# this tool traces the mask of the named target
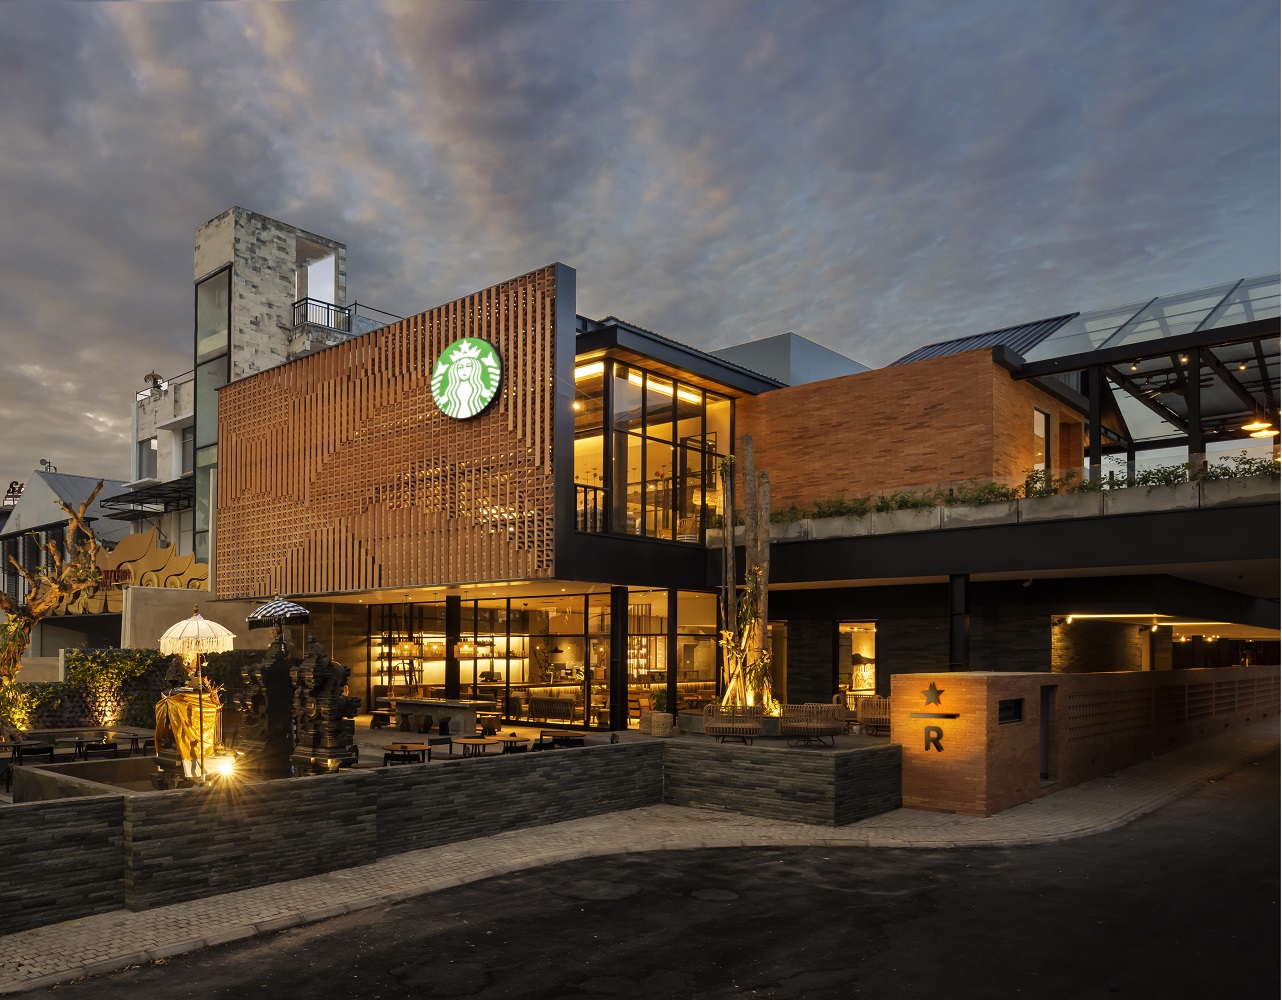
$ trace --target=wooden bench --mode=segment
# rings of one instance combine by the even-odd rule
[[[753,739],[761,734],[763,715],[763,706],[725,706],[715,703],[710,703],[704,707],[704,732],[717,738],[717,742],[723,742],[727,739],[738,739],[750,746]]]
[[[527,718],[531,721],[539,721],[560,720],[571,722],[575,721],[575,711],[576,703],[573,698],[565,698],[550,696],[531,696],[529,700],[528,714]]]
[[[845,733],[846,717],[844,705],[816,703],[783,704],[780,720],[780,734],[787,738],[790,745],[812,744],[816,742],[830,746],[835,745],[835,736]]]

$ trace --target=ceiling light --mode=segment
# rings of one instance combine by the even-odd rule
[[[1257,416],[1247,423],[1241,426],[1241,429],[1247,432],[1268,430],[1272,428],[1272,422]]]
[[[1253,438],[1269,438],[1274,437],[1278,432],[1270,428],[1268,429],[1263,429],[1251,432],[1250,437]]]
[[[1130,366],[1130,370],[1133,372],[1138,371],[1138,364],[1134,362]]]
[[[574,376],[576,381],[585,378],[596,375],[602,374],[604,370],[604,366],[603,362],[597,361],[581,366],[575,368]]]
[[[1239,372],[1240,371],[1244,371],[1247,369],[1247,365],[1244,363],[1240,363],[1238,367]]]
[[[1180,363],[1185,364],[1188,362],[1188,356],[1185,354],[1180,354],[1179,359]]]

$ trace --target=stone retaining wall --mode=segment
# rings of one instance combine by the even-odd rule
[[[0,867],[0,935],[83,916],[118,909],[124,906],[124,800],[119,794],[20,804],[0,809],[0,841],[4,846],[4,860]]]
[[[0,869],[0,934],[121,907],[138,910],[370,863],[377,858],[506,831],[668,802],[826,825],[849,823],[899,805],[899,747],[889,746],[837,751],[790,750],[656,740],[346,772],[274,781],[145,792],[121,790],[115,794],[26,803],[0,809],[0,839],[8,847],[7,864]],[[84,795],[91,787],[80,764],[75,775],[38,767],[24,768],[14,777],[27,782],[48,782],[51,794]]]
[[[900,806],[899,746],[887,746],[837,751],[778,750],[729,744],[671,743],[664,750],[664,801],[670,804],[732,811],[767,818],[826,825],[844,825]]]

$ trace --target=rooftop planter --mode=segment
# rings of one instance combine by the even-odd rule
[[[1039,521],[1279,502],[1278,464],[1269,459],[1249,458],[1244,451],[1240,456],[1199,468],[1177,465],[1144,470],[1130,482],[1112,477],[1102,483],[1078,480],[1072,471],[1057,479],[1040,470],[1029,472],[1021,486],[971,480],[946,490],[937,488],[858,498],[817,501],[810,510],[794,506],[771,512],[770,540],[784,542]],[[708,532],[709,545],[720,545],[720,531]]]

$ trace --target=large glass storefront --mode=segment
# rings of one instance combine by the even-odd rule
[[[728,397],[636,367],[605,359],[576,367],[575,475],[578,530],[630,534],[685,542],[698,542],[723,510],[717,469],[731,445],[732,402]]]
[[[493,702],[505,720],[601,728],[610,726],[611,656],[612,628],[609,593],[461,601],[458,638],[452,649],[459,662],[459,696]],[[717,696],[716,597],[711,594],[638,589],[627,594],[626,659],[627,723],[636,727],[642,710],[696,710]],[[447,607],[444,601],[371,606],[369,635],[370,707],[389,695],[444,697],[447,684]],[[668,627],[673,604],[677,610],[675,628]]]

